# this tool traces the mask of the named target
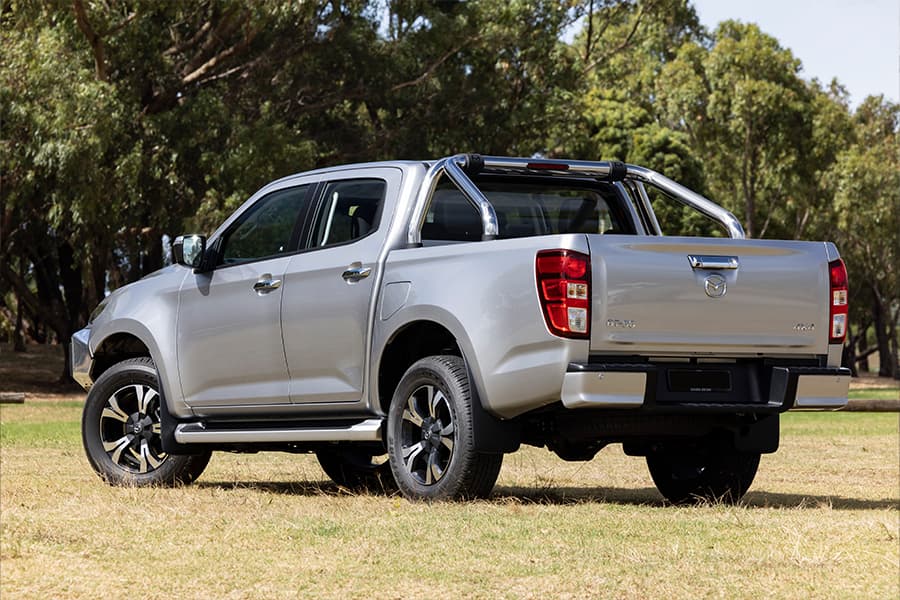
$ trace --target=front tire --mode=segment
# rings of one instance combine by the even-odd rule
[[[100,376],[89,392],[82,416],[82,438],[87,457],[93,469],[107,482],[114,485],[147,486],[169,486],[193,482],[203,472],[211,457],[210,452],[193,455],[174,455],[163,452],[161,444],[160,389],[159,378],[154,364],[150,358],[142,357],[123,361],[112,366]]]
[[[659,491],[666,499],[675,504],[710,502],[736,503],[745,495],[752,483],[758,468],[760,457],[759,453],[738,452],[733,450],[716,451],[711,449],[707,452],[679,453],[658,452],[647,456],[647,462],[651,476]]]
[[[395,391],[388,414],[387,434],[389,461],[396,483],[405,497],[415,500],[442,500],[487,497],[492,490],[500,471],[503,455],[499,453],[482,453],[475,450],[472,411],[472,397],[466,368],[462,358],[455,356],[431,356],[414,363],[406,372]]]

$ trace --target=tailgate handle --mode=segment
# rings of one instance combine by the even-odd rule
[[[687,257],[693,269],[716,270],[733,270],[738,269],[739,265],[738,257],[732,256],[716,256],[694,255],[688,255]]]

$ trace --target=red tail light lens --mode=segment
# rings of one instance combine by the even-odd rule
[[[563,337],[581,339],[589,338],[590,332],[590,259],[588,255],[570,250],[545,250],[538,252],[536,260],[536,275],[538,291],[546,323],[551,333]]]
[[[845,264],[841,258],[829,263],[830,287],[829,304],[830,344],[843,344],[847,334],[848,304],[848,278]]]

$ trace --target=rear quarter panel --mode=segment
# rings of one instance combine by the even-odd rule
[[[471,370],[483,406],[495,415],[508,418],[559,400],[564,375],[569,362],[587,360],[589,341],[569,340],[550,335],[541,311],[535,283],[535,255],[540,249],[564,248],[588,252],[584,235],[562,235],[456,244],[395,250],[388,256],[381,290],[392,284],[409,282],[409,294],[399,310],[377,311],[373,348],[375,357],[379,357],[392,337],[407,325],[417,321],[433,321],[445,327],[454,335]]]

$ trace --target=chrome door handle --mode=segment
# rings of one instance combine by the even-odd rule
[[[351,283],[359,281],[367,277],[371,274],[372,270],[370,267],[363,267],[361,264],[357,263],[347,268],[342,274],[344,280]]]
[[[739,265],[738,257],[734,256],[714,256],[688,255],[688,259],[692,269],[713,270],[731,270],[738,269]]]
[[[263,274],[253,286],[253,290],[259,294],[264,294],[279,288],[283,282],[279,279],[273,279],[272,274]]]

